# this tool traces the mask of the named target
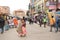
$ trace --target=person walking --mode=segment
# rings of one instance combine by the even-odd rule
[[[60,28],[60,16],[59,16],[57,17],[56,18],[56,32],[58,32],[58,28]]]
[[[7,18],[5,21],[5,25],[4,28],[5,26],[5,31],[9,30],[9,23]]]
[[[35,19],[35,23],[37,23],[37,16],[35,16],[34,21]]]
[[[26,22],[22,19],[21,18],[22,27],[22,31],[21,34],[20,32],[21,36],[26,36]]]
[[[17,18],[13,18],[13,20],[15,28],[17,28],[18,24],[18,22]]]
[[[19,21],[19,25],[17,29],[17,31],[19,35],[19,36],[24,37],[22,36],[26,36],[26,24],[24,20],[22,19],[20,20]]]
[[[40,28],[43,23],[42,20],[43,22],[43,17],[39,11],[40,14],[38,16],[38,21],[40,26]]]
[[[1,32],[2,35],[4,31],[5,20],[3,19],[1,13],[0,15],[0,27],[2,31]]]
[[[50,26],[50,32],[52,32],[52,27],[55,27],[55,21],[56,23],[54,16],[52,16],[52,18],[50,20],[50,24],[51,28]]]
[[[26,23],[26,19],[23,15],[23,19]]]
[[[22,32],[22,25],[21,20],[18,20],[18,23],[17,32],[19,35],[20,37],[20,33]]]
[[[48,18],[44,17],[43,20],[44,27],[46,27],[47,19]]]

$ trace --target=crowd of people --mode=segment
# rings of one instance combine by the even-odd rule
[[[30,17],[28,21],[29,21],[29,24],[33,24],[34,23],[38,24],[38,21],[40,26],[40,28],[43,23],[45,28],[48,20],[47,17],[47,15],[46,14],[42,14],[42,12],[37,12],[40,13],[36,16]]]
[[[24,17],[19,19],[19,20],[15,17],[9,17],[6,15],[0,15],[0,29],[2,29],[1,34],[3,34],[5,30],[6,31],[7,31],[12,28],[17,28],[17,30],[16,30],[18,34],[22,37],[22,36],[26,36],[26,32],[27,34],[26,29],[26,18]],[[47,24],[47,27],[49,24],[50,28],[50,32],[52,32],[52,28],[56,28],[55,32],[56,31],[57,33],[58,29],[58,28],[56,24],[58,24],[59,28],[60,26],[60,20],[55,21],[57,20],[53,17],[55,16],[51,16],[51,18],[50,20],[48,16],[47,15],[47,14],[40,12],[39,11],[37,16],[33,16],[32,18],[32,16],[28,18],[27,18],[29,22],[30,25],[34,23],[38,24],[38,26],[39,24],[41,28],[43,24],[45,29]],[[59,15],[59,17],[60,17],[60,16]]]
[[[11,28],[13,28],[17,26],[18,24],[18,20],[16,18],[10,17],[9,16],[4,14],[0,14],[0,29],[3,29],[1,30],[0,30],[2,35],[4,33],[2,32],[9,30]]]
[[[29,24],[33,24],[34,23],[38,24],[39,22],[40,28],[43,24],[45,29],[47,25],[48,26],[50,27],[50,32],[52,32],[54,27],[56,33],[57,31],[58,33],[60,26],[60,20],[60,16],[58,16],[59,18],[59,19],[58,19],[52,15],[51,14],[49,18],[49,15],[46,14],[41,12],[38,12],[38,15],[34,17],[30,17],[29,20]]]
[[[19,20],[15,17],[11,17],[7,15],[3,14],[0,14],[0,27],[1,31],[0,29],[2,35],[4,32],[5,31],[7,31],[12,28],[17,28],[17,33],[21,36],[26,36],[26,22],[25,17],[19,19]]]

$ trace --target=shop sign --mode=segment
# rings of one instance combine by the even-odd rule
[[[49,9],[56,9],[56,5],[51,5],[50,4]]]

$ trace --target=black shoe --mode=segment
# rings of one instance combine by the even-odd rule
[[[3,32],[0,33],[3,34]]]

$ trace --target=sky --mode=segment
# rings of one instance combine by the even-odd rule
[[[10,11],[13,12],[15,10],[19,9],[28,10],[28,7],[30,0],[0,0],[0,6],[9,6],[10,7]]]

